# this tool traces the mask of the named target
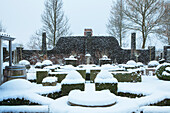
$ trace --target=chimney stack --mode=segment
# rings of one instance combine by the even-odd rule
[[[92,30],[93,29],[84,29],[84,36],[91,37],[93,35]]]
[[[136,33],[132,33],[131,36],[131,60],[135,60],[135,56],[136,48]]]
[[[43,32],[42,35],[42,49],[43,55],[46,55],[47,53],[46,40],[46,32]]]

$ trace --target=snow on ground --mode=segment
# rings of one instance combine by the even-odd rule
[[[118,83],[118,92],[126,92],[138,94],[142,94],[146,95],[146,96],[139,98],[130,98],[118,96],[116,96],[116,100],[117,100],[115,105],[108,107],[93,107],[95,108],[88,107],[72,106],[68,105],[68,101],[69,97],[67,96],[62,97],[55,100],[39,95],[40,94],[48,93],[51,92],[60,91],[61,89],[61,84],[57,84],[57,86],[51,86],[43,87],[42,85],[38,85],[34,83],[20,81],[15,83],[11,81],[10,84],[5,84],[0,86],[0,102],[4,99],[13,98],[24,98],[43,105],[47,105],[50,111],[50,112],[57,113],[124,113],[139,112],[142,110],[146,113],[168,113],[170,108],[169,106],[167,107],[147,106],[147,105],[151,104],[156,103],[165,99],[170,99],[170,82],[168,81],[159,80],[156,76],[142,76],[142,82],[134,83]],[[22,111],[26,110],[26,111],[32,106],[22,106],[24,107],[18,106],[9,107],[7,106],[0,106],[0,112],[5,109],[8,110],[8,109],[13,111],[14,112],[18,110]],[[93,83],[86,83],[85,86],[85,91],[87,94],[95,91],[95,84]],[[48,110],[46,108],[42,106],[41,112],[44,108],[44,111]],[[34,107],[35,111],[41,108],[37,107]],[[76,99],[82,99],[82,97],[80,97]],[[20,89],[21,87],[21,90],[17,90]],[[88,98],[88,95],[87,97],[84,98]]]
[[[89,92],[77,90],[74,90],[70,92],[68,96],[68,102],[78,105],[87,106],[105,106],[114,104],[117,101],[116,96],[117,95],[112,94],[109,90],[97,91],[93,91]]]

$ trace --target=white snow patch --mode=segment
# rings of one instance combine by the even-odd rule
[[[110,60],[112,59],[108,58],[108,56],[104,55],[103,57],[98,60]]]
[[[170,67],[166,67],[165,69],[166,71],[170,71]]]
[[[137,65],[135,61],[134,60],[130,60],[125,64],[135,66]]]
[[[143,106],[145,107],[141,107],[140,110],[141,111],[143,111],[143,113],[170,113],[170,107],[168,106]]]
[[[65,58],[65,60],[77,60],[76,57],[75,59],[73,55],[72,54],[69,58]]]
[[[61,84],[74,84],[85,83],[85,81],[82,77],[79,72],[72,70],[74,71],[69,71],[68,75],[67,75],[63,81],[62,80]]]
[[[109,64],[104,64],[106,65],[102,65],[101,68],[103,70],[109,70],[118,68],[118,66],[114,66]]]
[[[44,60],[42,63],[42,65],[53,65],[53,63],[49,60]]]
[[[18,113],[25,112],[29,113],[27,112],[31,113],[38,112],[44,112],[42,113],[47,112],[45,113],[50,112],[48,110],[48,106],[46,105],[47,106],[43,105],[45,106],[35,105],[33,106],[0,106],[0,111],[1,113],[4,112],[13,112]]]
[[[148,64],[148,66],[154,66],[155,67],[159,65],[159,62],[155,60],[154,61],[150,61]]]
[[[58,78],[56,77],[45,77],[42,82],[43,83],[50,82],[48,83],[57,82]]]
[[[18,64],[23,65],[30,65],[30,62],[26,60],[22,60],[18,62],[20,63]]]
[[[95,83],[118,83],[117,79],[115,79],[111,73],[106,70],[101,70],[97,75],[95,79]]]
[[[165,71],[163,71],[162,75],[166,76],[170,76],[170,73],[169,73]]]
[[[68,98],[68,102],[70,102],[74,104],[80,105],[91,106],[102,106],[111,105],[115,103],[116,101],[117,100],[115,95],[111,93],[110,92],[109,90],[97,91],[92,92],[88,92],[77,90],[72,90],[69,94]]]
[[[23,90],[29,89],[35,86],[30,82],[24,79],[13,79],[15,80],[11,80],[4,83],[0,86],[0,89],[11,90],[22,90],[25,89]]]
[[[42,63],[40,62],[38,62],[35,64],[35,68],[37,66],[41,67],[42,65]]]

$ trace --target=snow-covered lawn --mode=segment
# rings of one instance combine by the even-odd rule
[[[41,104],[43,106],[35,106],[32,111],[33,112],[38,111],[36,110],[41,109],[40,111],[44,110],[45,113],[48,109],[50,112],[59,113],[128,113],[144,111],[144,113],[153,113],[157,112],[162,113],[170,113],[170,106],[163,107],[153,106],[147,106],[161,101],[165,99],[170,99],[170,81],[166,81],[160,80],[155,76],[142,76],[142,82],[138,83],[118,83],[118,92],[132,93],[137,94],[141,94],[145,95],[144,97],[136,98],[130,98],[118,96],[114,96],[116,101],[116,104],[112,106],[108,107],[88,107],[74,106],[70,106],[68,103],[69,96],[65,96],[57,99],[56,100],[41,96],[41,95],[38,94],[42,94],[61,90],[61,85],[57,83],[57,86],[49,87],[45,87],[31,83],[26,83],[24,87],[24,83],[21,84],[20,83],[16,84],[13,86],[6,86],[4,85],[0,86],[0,102],[4,99],[13,98],[24,98],[29,100],[33,102]],[[24,112],[28,109],[29,113],[32,106],[0,106],[0,112],[3,112],[5,109],[5,112],[16,111],[17,113],[19,108],[20,112]],[[95,92],[95,84],[91,83],[86,83],[85,86],[85,92],[87,95],[83,97],[86,98],[90,98],[90,93],[94,92]],[[83,101],[86,99],[82,99],[79,94],[80,97],[75,100],[81,102]],[[16,86],[19,84],[23,86]],[[88,92],[90,92],[89,95],[88,96]],[[104,101],[105,99],[101,100]],[[29,86],[26,85],[29,84]],[[97,94],[96,97],[97,99]]]

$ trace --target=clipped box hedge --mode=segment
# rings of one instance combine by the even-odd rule
[[[18,105],[40,105],[40,104],[32,102],[29,100],[22,98],[23,99],[18,98],[14,99],[15,98],[8,98],[10,99],[6,99],[2,101],[0,101],[0,106],[9,105],[7,106]]]
[[[42,83],[43,86],[56,86],[57,82],[58,81],[54,82],[51,82],[53,83],[47,82]]]
[[[49,72],[49,76],[53,76],[54,78],[54,76],[58,78],[58,81],[56,82],[61,83],[61,81],[65,78],[68,73],[64,72]]]
[[[84,69],[77,69],[76,71],[80,73],[83,78],[86,79],[86,70]]]
[[[40,70],[37,70],[36,73],[36,83],[38,84],[42,84],[42,80],[46,77],[48,76],[48,70],[42,70],[44,69]]]
[[[85,87],[85,84],[84,83],[80,83],[78,84],[62,84],[61,90],[62,92],[62,96],[68,95],[71,90],[80,89],[78,90],[84,91]]]
[[[130,72],[120,71],[118,72],[112,72],[114,78],[115,77],[118,81],[119,82],[141,82],[141,75],[137,74],[138,73]]]
[[[94,69],[90,70],[90,82],[94,83],[94,81],[97,75],[101,70],[99,69]]]
[[[160,67],[157,67],[156,74],[156,76],[161,80],[166,80],[170,81],[170,76],[168,75],[164,75],[163,72],[167,72],[165,73],[170,74],[168,70],[165,70],[166,67],[170,67],[170,63],[165,63],[158,66]]]
[[[95,83],[95,87],[96,91],[106,90],[106,89],[110,90],[111,93],[117,94],[118,86],[118,84],[116,83]]]
[[[45,94],[41,94],[41,95],[49,98],[56,99],[62,97],[61,91],[57,92],[56,92]]]

